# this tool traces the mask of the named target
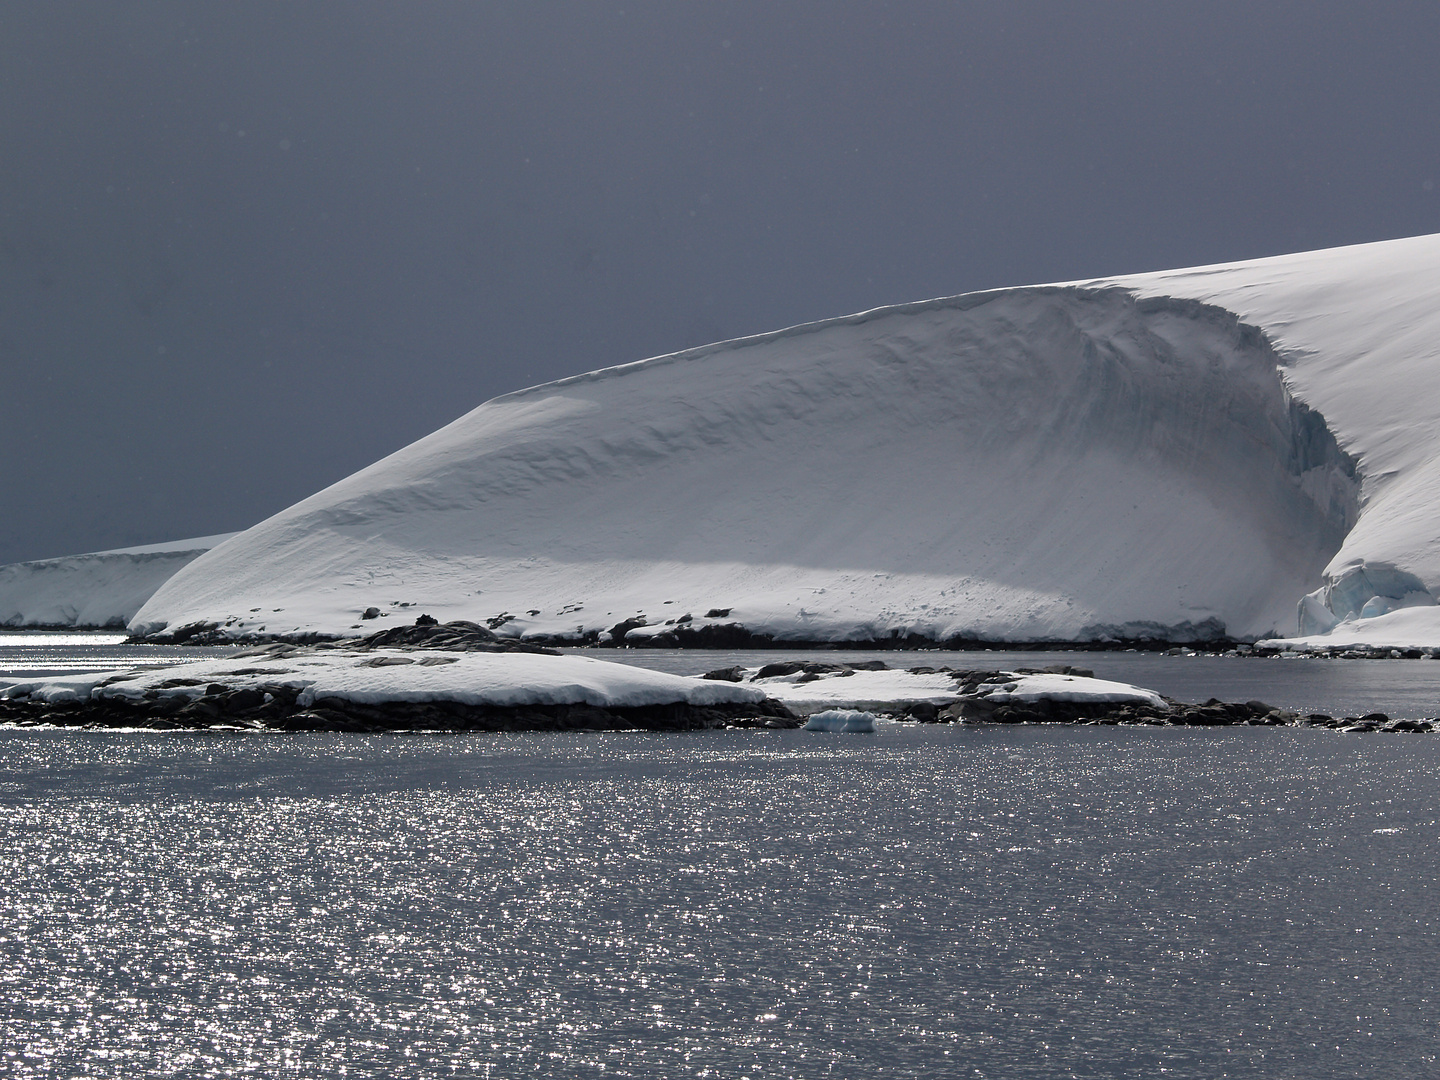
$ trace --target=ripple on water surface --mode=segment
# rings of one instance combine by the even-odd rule
[[[0,731],[0,1019],[10,1075],[681,1076],[1306,1076],[1434,1075],[1436,741],[1307,731],[897,728],[873,736],[749,733],[417,737],[136,735]]]

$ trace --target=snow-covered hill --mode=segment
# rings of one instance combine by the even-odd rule
[[[1245,637],[1294,631],[1297,600],[1338,577],[1309,607],[1322,624],[1355,600],[1339,578],[1361,560],[1373,571],[1358,589],[1420,584],[1404,602],[1423,601],[1440,582],[1433,423],[1440,414],[1440,312],[1431,300],[1440,274],[1440,238],[1431,237],[1217,267],[1074,285],[1010,289],[888,308],[596,372],[496,398],[428,437],[271,518],[187,566],[159,589],[131,624],[143,633],[213,622],[232,635],[350,634],[417,614],[488,621],[509,633],[661,639],[727,624],[788,639],[843,640],[901,637],[1057,640],[1112,636]]]
[[[236,534],[220,535],[0,566],[0,626],[124,627],[165,580],[207,550]]]

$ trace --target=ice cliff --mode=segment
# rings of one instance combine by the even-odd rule
[[[152,633],[214,623],[224,635],[351,634],[419,614],[486,622],[503,633],[662,642],[727,640],[732,628],[794,640],[934,639],[1048,640],[1146,636],[1181,640],[1292,631],[1298,598],[1325,586],[1324,571],[1365,524],[1359,475],[1373,488],[1362,423],[1349,421],[1337,446],[1328,409],[1348,403],[1309,375],[1307,345],[1288,345],[1295,327],[1185,280],[1144,279],[1002,290],[877,310],[600,371],[496,398],[418,442],[261,523],[181,569],[143,606],[131,629]],[[1266,273],[1257,271],[1233,279],[1242,298]],[[1317,295],[1312,305],[1342,306],[1338,297]]]
[[[0,566],[0,625],[14,627],[124,627],[163,582],[188,563],[233,534],[224,534],[160,544],[24,562]]]
[[[1299,630],[1306,644],[1440,645],[1440,481],[1440,234],[1235,263],[1091,282],[1092,286],[1121,286],[1143,296],[1186,296],[1233,311],[1245,322],[1263,328],[1282,359],[1285,380],[1296,398],[1324,416],[1340,445],[1357,459],[1363,478],[1360,517],[1325,570],[1322,585],[1300,604]]]

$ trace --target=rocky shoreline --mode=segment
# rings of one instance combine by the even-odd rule
[[[713,623],[694,627],[679,625],[646,635],[631,633],[648,625],[637,619],[619,623],[607,632],[591,631],[579,636],[530,635],[523,639],[495,635],[496,640],[534,648],[671,649],[702,651],[741,650],[793,651],[976,652],[1139,652],[1268,658],[1288,655],[1336,659],[1440,659],[1440,648],[1351,645],[1318,646],[1310,648],[1282,647],[1221,636],[1185,641],[1156,638],[1113,637],[1091,640],[1006,641],[964,637],[942,639],[913,634],[840,641],[824,639],[780,639],[769,633],[755,632],[738,623]],[[349,644],[357,640],[314,633],[286,635],[233,635],[218,623],[196,623],[162,633],[129,638],[133,644],[204,645],[252,645],[280,642],[297,645]],[[36,629],[77,629],[72,626]],[[504,619],[490,620],[504,626]]]
[[[1279,726],[1322,728],[1350,732],[1384,732],[1421,733],[1440,730],[1440,718],[1394,719],[1383,713],[1338,717],[1319,713],[1303,714],[1255,700],[1237,703],[1212,698],[1201,704],[1188,704],[1160,694],[1166,708],[1145,704],[1044,699],[1023,703],[994,703],[984,696],[981,689],[996,682],[997,676],[1056,674],[1091,679],[1093,671],[1065,664],[1038,669],[1019,668],[1003,673],[992,670],[968,670],[945,667],[914,667],[905,669],[913,674],[945,673],[956,680],[958,701],[943,708],[923,701],[887,715],[896,721],[923,723],[1060,724],[1186,727]],[[850,665],[782,661],[762,668],[756,677],[798,674],[800,682],[885,666],[881,661]],[[707,672],[705,678],[730,680],[739,677],[736,667]]]
[[[723,728],[794,729],[806,721],[781,703],[696,705],[680,704],[606,708],[588,705],[483,706],[451,701],[362,703],[324,696],[302,707],[296,687],[276,686],[237,689],[212,683],[192,698],[162,697],[136,702],[119,701],[44,703],[0,699],[0,724],[22,727],[44,726],[99,729],[375,732],[434,731],[461,732],[544,731],[691,731]],[[1259,702],[1233,703],[1212,699],[1198,706],[1171,701],[1168,711],[1140,706],[1042,700],[1024,705],[993,705],[971,697],[942,708],[923,702],[882,716],[901,723],[986,725],[1041,724],[1184,727],[1271,726],[1326,728],[1347,732],[1424,733],[1440,729],[1440,719],[1393,719],[1382,713],[1338,718],[1320,714],[1303,715]]]
[[[307,666],[431,670],[474,652],[562,657],[556,650],[495,634],[490,628],[469,622],[440,623],[423,615],[412,625],[395,626],[364,638],[306,644],[271,642],[228,657],[221,670],[181,666],[136,683],[137,673],[119,673],[97,681],[85,695],[15,687],[0,696],[0,725],[170,730],[335,731],[519,731],[614,730],[689,731],[722,728],[796,729],[806,722],[800,703],[817,683],[857,702],[867,697],[860,685],[870,676],[893,676],[885,703],[869,706],[875,714],[900,723],[1132,725],[1178,727],[1272,726],[1319,727],[1351,732],[1427,732],[1440,729],[1440,719],[1393,719],[1378,711],[1362,716],[1303,715],[1258,701],[1188,704],[1142,689],[1095,679],[1091,670],[1067,665],[1005,671],[922,666],[894,670],[883,660],[840,662],[778,660],[756,670],[731,667],[705,673],[703,680],[746,684],[750,700],[717,700],[737,694],[707,694],[702,698],[646,704],[506,703],[465,699],[465,686],[421,700],[355,700],[351,674],[327,692],[298,675]],[[1014,689],[1034,676],[1051,688],[1039,694]]]
[[[721,728],[796,728],[805,722],[778,703],[696,706],[682,703],[608,708],[583,704],[561,705],[485,706],[453,701],[361,703],[324,696],[303,707],[297,702],[300,692],[296,687],[276,686],[236,689],[213,683],[193,698],[161,697],[140,702],[103,701],[44,704],[0,700],[0,724],[111,729],[314,732],[384,732],[429,731],[466,732],[619,730],[688,731]]]

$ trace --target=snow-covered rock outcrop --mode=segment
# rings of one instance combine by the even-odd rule
[[[200,555],[235,534],[219,535],[0,566],[0,626],[124,627],[165,580]]]
[[[1293,628],[1297,599],[1323,585],[1322,573],[1355,525],[1360,499],[1354,464],[1331,437],[1314,394],[1290,394],[1268,336],[1218,305],[1150,294],[1132,281],[1124,287],[1054,286],[1004,290],[890,308],[626,365],[506,395],[251,529],[184,568],[158,590],[130,626],[151,633],[211,622],[230,635],[349,634],[423,611],[438,618],[484,621],[508,634],[621,637],[661,642],[731,624],[786,639],[849,640],[895,637],[1025,639],[1250,637]]]

